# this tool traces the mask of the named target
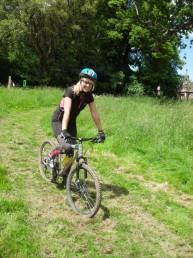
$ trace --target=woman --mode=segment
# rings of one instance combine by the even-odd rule
[[[52,119],[52,126],[54,134],[58,141],[60,145],[54,150],[50,154],[50,167],[54,168],[54,157],[64,150],[67,155],[72,155],[73,151],[70,144],[72,141],[71,136],[76,137],[77,134],[76,119],[79,114],[85,107],[88,104],[93,119],[98,130],[97,136],[100,142],[103,142],[105,139],[105,135],[103,131],[100,119],[94,100],[92,93],[94,89],[95,85],[95,81],[97,80],[97,74],[93,69],[89,68],[84,68],[79,75],[79,81],[74,85],[66,89],[60,104],[54,112]],[[55,180],[56,176],[53,172],[53,181]]]

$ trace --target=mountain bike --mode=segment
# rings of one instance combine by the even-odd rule
[[[95,170],[89,167],[86,156],[84,156],[83,151],[83,143],[87,141],[94,143],[99,143],[100,141],[95,137],[90,138],[74,138],[76,143],[71,145],[74,150],[74,155],[71,162],[70,166],[70,170],[67,176],[66,185],[67,199],[69,204],[74,211],[79,214],[86,217],[92,217],[96,214],[100,207],[102,195],[101,192],[101,185]],[[48,182],[51,182],[52,172],[46,162],[49,153],[53,150],[55,146],[49,141],[46,141],[41,144],[40,151],[39,167],[41,176]],[[66,157],[65,153],[61,153],[56,157],[54,166],[55,166],[58,179],[59,178],[63,178],[66,172],[67,168],[63,166],[63,161]]]

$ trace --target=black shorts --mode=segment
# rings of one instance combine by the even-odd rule
[[[53,132],[55,137],[57,138],[58,136],[62,131],[62,121],[64,113],[64,112],[57,108],[54,112],[52,118],[52,126]],[[78,136],[77,135],[76,119],[74,119],[69,121],[68,127],[67,129],[70,134],[74,137]]]

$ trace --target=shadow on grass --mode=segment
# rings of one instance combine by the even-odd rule
[[[128,195],[129,193],[128,189],[126,188],[111,184],[106,184],[102,183],[102,191],[105,192],[109,192],[110,194],[109,198],[113,198],[118,197],[122,195]]]
[[[110,213],[109,209],[105,206],[101,204],[101,206],[100,207],[103,212],[103,217],[102,215],[103,220],[105,220],[109,218],[110,217]]]
[[[107,193],[107,195],[103,198],[107,200],[117,198],[115,197],[120,197],[122,195],[128,195],[129,193],[128,189],[126,188],[111,184],[106,184],[102,183],[101,185],[102,193]],[[104,221],[110,217],[110,210],[104,205],[102,203],[100,207],[103,212],[103,216],[102,217]],[[56,183],[56,188],[60,190],[66,190],[66,182],[59,182],[61,183]]]
[[[105,184],[103,183],[101,184],[102,192],[108,192],[110,193],[109,198],[113,198],[118,197],[122,195],[128,195],[129,193],[128,189],[126,188],[115,185],[109,184]],[[66,182],[62,182],[58,183],[55,183],[57,189],[62,190],[66,189]]]
[[[57,189],[62,190],[66,190],[66,184],[62,182],[58,183],[55,184],[55,185]]]
[[[126,189],[126,188],[115,185],[109,184],[105,184],[103,183],[101,184],[102,188],[102,193],[106,193],[105,192],[110,195],[108,195],[103,198],[107,200],[109,199],[113,199],[122,195],[128,195],[129,193],[128,189]],[[110,216],[110,211],[107,207],[102,204],[101,203],[101,208],[104,214],[103,215],[103,220],[108,219]]]

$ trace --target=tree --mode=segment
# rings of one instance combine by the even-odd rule
[[[95,69],[99,75],[98,92],[106,92],[116,94],[126,94],[131,91],[127,87],[131,87],[130,78],[135,78],[135,85],[143,85],[145,94],[154,94],[159,83],[165,95],[171,96],[175,95],[179,79],[176,69],[182,65],[179,55],[179,47],[183,47],[181,40],[182,36],[193,30],[193,3],[189,0],[165,0],[161,1],[155,0],[73,0],[69,1],[57,0],[11,0],[7,1],[3,0],[0,3],[0,69],[4,71],[5,79],[10,74],[18,80],[27,79],[31,85],[39,84],[61,86],[76,82],[81,67],[90,66]]]
[[[129,68],[133,65],[139,70],[136,74],[139,81],[145,85],[146,92],[154,92],[158,84],[167,85],[164,89],[165,94],[174,94],[175,88],[178,80],[177,69],[181,64],[179,57],[178,48],[181,44],[182,35],[193,29],[193,11],[192,13],[193,5],[192,1],[175,1],[165,0],[161,1],[153,0],[148,0],[144,1],[138,0],[134,1],[114,0],[110,0],[106,3],[109,9],[108,14],[112,14],[107,18],[107,24],[103,23],[104,29],[108,39],[112,41],[114,45],[120,46],[117,52],[121,61],[117,64],[124,64],[121,69],[125,73],[125,77],[127,80],[128,76],[134,72]],[[115,57],[112,49],[111,53],[115,59]],[[167,90],[169,86],[174,89]]]

